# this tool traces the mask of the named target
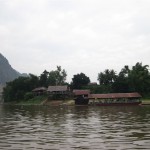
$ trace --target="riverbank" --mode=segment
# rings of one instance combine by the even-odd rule
[[[67,100],[48,100],[47,96],[38,96],[31,99],[27,100],[22,100],[19,102],[14,103],[10,103],[10,104],[21,105],[43,105],[54,106],[69,105],[74,105],[74,100],[73,99]]]
[[[150,105],[150,99],[145,99],[143,100],[142,101],[142,105]]]
[[[73,99],[67,100],[49,100],[48,101],[47,96],[39,96],[35,97],[31,99],[24,101],[26,100],[23,100],[19,102],[8,103],[8,104],[15,105],[40,105],[55,106],[66,106],[64,105],[68,106],[75,105],[74,101]],[[142,105],[150,105],[150,99],[142,99]]]
[[[41,95],[43,96],[37,96],[31,99],[27,100],[21,100],[18,102],[15,103],[18,105],[41,105],[43,101],[47,100],[47,96]]]

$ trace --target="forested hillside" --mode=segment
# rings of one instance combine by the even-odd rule
[[[14,79],[19,77],[21,74],[11,67],[11,66],[6,58],[0,53],[0,84],[5,84],[7,82],[14,80]]]

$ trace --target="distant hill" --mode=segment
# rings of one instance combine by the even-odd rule
[[[0,84],[4,85],[5,83],[13,80],[19,77],[20,76],[22,76],[19,72],[12,68],[7,59],[0,53]]]

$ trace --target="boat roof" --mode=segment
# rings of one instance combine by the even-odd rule
[[[136,93],[115,93],[101,94],[90,94],[89,98],[94,99],[105,99],[112,98],[110,99],[121,98],[138,98],[142,97],[139,93],[135,92]]]
[[[78,95],[89,95],[90,94],[90,90],[83,90],[75,89],[74,91],[73,89],[73,94],[77,96]]]

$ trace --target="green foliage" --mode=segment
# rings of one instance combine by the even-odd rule
[[[128,76],[129,72],[130,71],[128,66],[124,66],[124,67],[116,77],[116,79],[112,86],[113,90],[113,92],[120,93],[124,93],[129,92],[129,80]]]
[[[57,72],[55,71],[51,71],[49,74],[48,82],[50,86],[51,84],[53,86],[57,84]]]
[[[48,74],[50,73],[45,70],[40,76],[39,83],[40,86],[43,87],[47,87],[48,85]]]
[[[24,95],[24,99],[27,100],[32,99],[34,96],[32,92],[28,92]]]
[[[60,100],[65,99],[65,95],[57,94],[55,94],[50,97],[48,98],[51,100]]]
[[[92,85],[94,86],[90,85],[86,85],[88,86],[83,86],[82,89],[88,89],[92,92],[90,93],[97,94],[110,93],[112,92],[112,87],[108,85],[107,86],[105,85]]]
[[[52,70],[49,74],[48,81],[49,85],[64,85],[66,80],[67,74],[65,70],[63,69],[62,71],[61,66],[57,66],[57,70],[52,71],[54,70]]]
[[[139,92],[143,94],[145,94],[149,92],[150,92],[150,74],[148,69],[148,65],[146,65],[142,66],[142,63],[136,63],[136,65],[131,68],[133,69],[129,71],[129,75],[128,76],[131,89],[130,90]]]
[[[116,74],[114,70],[112,70],[106,69],[103,74],[102,72],[98,74],[98,80],[101,86],[102,85],[109,85],[114,83],[116,79]]]
[[[80,89],[84,86],[89,85],[87,84],[91,82],[90,81],[89,77],[88,77],[83,73],[79,73],[81,74],[74,75],[74,77],[72,79],[72,88],[75,89]]]
[[[28,99],[32,98],[33,95],[30,93],[33,89],[38,87],[41,86],[47,87],[49,85],[63,85],[67,83],[65,83],[67,74],[65,70],[60,68],[62,67],[61,66],[57,66],[57,69],[53,71],[48,72],[45,70],[39,77],[35,75],[31,74],[30,73],[28,77],[20,77],[11,82],[8,82],[5,88],[3,93],[4,101],[7,102],[20,101],[24,99],[24,100],[28,100]]]
[[[18,103],[18,104],[23,105],[36,105],[34,104],[38,105],[42,103],[46,98],[46,96],[44,95],[40,95],[42,96],[36,96],[32,98],[27,100],[23,100]]]
[[[98,80],[101,86],[103,86],[107,87],[101,90],[105,90],[103,92],[107,93],[108,92],[138,92],[144,96],[145,95],[149,95],[150,91],[150,74],[148,68],[150,66],[146,65],[143,66],[142,63],[137,62],[130,70],[128,66],[126,66],[122,69],[118,75],[116,75],[114,71],[109,71],[108,69],[103,72],[99,73],[98,76]]]
[[[37,88],[38,82],[38,77],[32,74],[31,73],[29,77],[20,77],[11,82],[7,83],[6,87],[4,88],[3,97],[4,95],[4,100],[5,102],[18,101],[24,99],[24,95],[28,92],[32,91],[36,86]]]
[[[124,93],[129,92],[129,86],[128,77],[126,77],[121,74],[119,74],[116,79],[116,80],[113,84],[112,86],[113,90],[113,92],[120,93]]]
[[[147,65],[141,65],[143,64],[138,62],[130,69],[127,65],[122,68],[118,75],[114,70],[111,70],[107,69],[103,72],[98,73],[98,80],[100,85],[88,85],[89,82],[90,84],[90,78],[88,77],[83,73],[77,74],[73,76],[71,86],[72,89],[90,89],[92,93],[101,93],[122,92],[138,92],[143,95],[142,96],[146,97],[150,97],[150,77],[149,66]],[[20,77],[16,79],[13,81],[7,83],[3,93],[4,101],[7,102],[19,101],[24,99],[26,101],[29,99],[31,99],[33,95],[30,92],[35,88],[40,87],[38,86],[43,86],[47,87],[49,85],[67,85],[66,80],[67,74],[65,70],[60,67],[62,66],[57,66],[57,69],[52,71],[48,72],[45,70],[39,77],[35,75],[31,74],[27,77]]]

